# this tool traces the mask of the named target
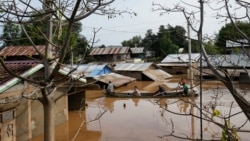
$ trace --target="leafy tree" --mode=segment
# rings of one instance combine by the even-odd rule
[[[220,49],[222,53],[226,53],[226,41],[229,40],[236,42],[239,42],[239,40],[246,39],[242,34],[240,34],[237,30],[240,30],[245,33],[246,36],[250,36],[250,24],[249,22],[245,22],[239,21],[234,24],[239,28],[237,29],[236,29],[232,23],[229,23],[222,27],[219,31],[219,33],[217,37],[216,44]]]
[[[144,46],[147,50],[151,50],[151,46],[153,43],[153,41],[154,43],[156,39],[155,35],[156,36],[152,31],[150,28],[148,31],[147,29],[147,31],[144,38],[142,40],[142,46]]]
[[[178,51],[179,47],[177,45],[173,44],[171,40],[166,36],[168,35],[164,35],[159,39],[159,43],[160,47],[159,45],[160,50],[157,51],[160,51],[156,53],[162,58],[166,57],[166,55],[170,54],[174,54],[178,53]]]
[[[132,37],[132,39],[123,41],[121,44],[123,45],[121,46],[135,47],[141,46],[142,42],[142,40],[141,36],[136,36]]]
[[[215,55],[220,53],[217,46],[212,43],[213,42],[207,42],[209,43],[204,43],[204,46],[206,51],[208,55]]]
[[[5,46],[8,45],[6,46],[11,46],[11,45],[13,46],[18,45],[18,44],[20,40],[20,26],[16,25],[18,24],[11,23],[9,24],[4,24],[3,30],[3,34],[0,38],[5,42]]]
[[[168,26],[167,30],[162,24],[159,28],[159,30],[157,34],[158,36],[157,35],[156,41],[154,45],[154,49],[156,53],[157,54],[158,54],[160,58],[159,58],[160,60],[164,58],[165,56],[169,54],[173,54],[178,53],[178,49],[179,49],[178,45],[174,43],[172,39],[179,38],[177,37],[171,37],[177,34],[175,34],[174,35],[174,31],[172,35],[171,34],[172,31],[170,30],[176,30],[173,28],[170,27],[172,26]],[[176,42],[178,41],[176,40],[175,40]],[[176,33],[177,33],[177,31],[175,32]]]
[[[30,45],[30,41],[29,40],[26,36],[25,32],[27,32],[30,36],[35,45],[43,45],[46,41],[44,37],[40,35],[40,32],[46,32],[46,24],[42,21],[38,21],[40,22],[26,24],[24,25],[25,31],[21,30],[21,29],[18,25],[10,24],[11,25],[5,24],[4,27],[3,36],[1,37],[5,42],[6,46],[13,45]],[[74,54],[74,58],[75,62],[82,52],[78,50],[84,50],[86,47],[88,43],[85,37],[81,38],[80,31],[81,33],[81,26],[82,26],[81,22],[77,22],[73,24],[70,39],[70,48],[67,49],[67,51],[64,62],[67,63],[71,62],[71,57],[72,53]],[[63,26],[60,34],[61,34],[60,38],[54,37],[53,41],[58,43],[56,44],[61,45],[62,45],[64,38],[66,35],[66,26]],[[84,46],[79,46],[80,44]],[[56,29],[53,31],[56,32]],[[76,43],[79,42],[81,43]]]
[[[181,26],[177,26],[173,27],[169,25],[168,24],[168,29],[170,32],[170,38],[172,42],[180,48],[186,48],[184,49],[188,50],[187,47],[188,43],[187,45],[186,35],[185,37],[186,32],[184,28]]]

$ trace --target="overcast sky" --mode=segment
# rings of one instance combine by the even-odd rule
[[[99,46],[103,44],[106,46],[114,45],[117,46],[121,46],[122,41],[131,39],[132,37],[140,35],[144,39],[145,34],[148,29],[152,29],[154,33],[157,33],[160,25],[169,25],[174,26],[178,25],[184,27],[187,31],[187,24],[185,19],[181,13],[164,14],[163,16],[160,16],[159,12],[152,12],[152,2],[159,3],[166,6],[171,7],[175,4],[179,3],[180,0],[117,0],[110,6],[122,10],[127,9],[131,9],[132,11],[137,13],[137,16],[133,16],[126,14],[121,15],[123,16],[118,16],[112,19],[108,19],[107,16],[91,15],[81,21],[83,26],[81,34],[85,36],[89,41],[93,36],[93,28],[97,29],[102,28],[97,34],[96,39],[100,40],[93,46]],[[215,19],[216,13],[215,11],[208,10],[207,6],[205,10],[205,15],[204,34],[212,35],[218,32],[221,26],[225,25],[225,22],[220,22]],[[197,0],[181,0],[191,4],[198,4]],[[189,10],[192,8],[186,6]],[[192,36],[195,34],[191,32]]]
[[[120,46],[122,41],[131,39],[133,37],[139,35],[144,39],[145,34],[148,29],[152,29],[154,33],[157,33],[160,25],[169,25],[173,26],[180,25],[187,29],[187,24],[182,14],[178,13],[167,14],[160,16],[159,12],[152,12],[152,1],[160,3],[169,7],[173,7],[173,5],[178,3],[178,0],[135,0],[118,0],[111,5],[121,9],[130,9],[138,14],[131,17],[130,15],[118,16],[113,19],[109,19],[105,16],[98,16],[92,15],[82,21],[83,27],[82,34],[90,40],[93,36],[93,28],[97,29],[101,27],[102,29],[98,32],[96,37],[100,41],[94,46],[98,46],[103,44],[106,46],[115,45]],[[214,33],[218,33],[218,31],[226,22],[218,22],[215,17],[217,12],[209,10],[205,10],[205,18],[204,33],[209,35],[213,35]],[[193,3],[198,4],[197,1],[189,0],[185,0]]]

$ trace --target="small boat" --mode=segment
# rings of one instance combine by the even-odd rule
[[[191,96],[197,97],[198,95],[197,93],[189,94],[184,94],[183,91],[166,91],[163,93],[149,93],[143,92],[142,91],[141,96],[137,96],[130,92],[128,93],[124,93],[120,92],[122,93],[112,92],[105,92],[106,97],[117,98],[171,98],[188,97],[193,97]]]

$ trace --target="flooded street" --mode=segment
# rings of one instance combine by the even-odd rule
[[[187,140],[185,138],[189,138],[193,139],[200,138],[200,119],[189,115],[190,112],[196,115],[199,115],[199,110],[190,106],[191,98],[157,99],[130,98],[126,99],[116,98],[106,98],[103,94],[103,90],[90,90],[86,92],[86,107],[85,111],[69,111],[69,121],[61,125],[56,128],[56,140],[59,141],[137,141],[170,141]],[[233,98],[223,86],[220,82],[212,81],[204,83],[203,98],[203,105],[210,105],[214,103],[214,99],[217,95],[218,99],[216,102],[217,108],[224,116],[232,115],[237,112],[241,111],[237,104],[234,102]],[[209,140],[220,140],[222,129],[212,123],[203,120],[203,138]],[[155,91],[155,86],[159,85],[160,82],[136,82],[136,81],[128,85],[115,90],[118,91],[127,91],[133,88],[134,85],[137,85],[141,91]],[[232,125],[242,126],[246,121],[246,124],[240,129],[245,130],[250,130],[250,124],[243,113],[241,113],[229,119]],[[239,132],[238,135],[242,141],[250,141],[249,137],[250,133],[245,133]],[[175,89],[178,81],[173,79],[168,82],[166,87],[170,89]],[[249,97],[249,85],[240,87],[241,91],[248,93],[248,99]],[[198,106],[199,104],[199,97],[194,100]],[[218,119],[214,119],[220,123],[224,120]]]

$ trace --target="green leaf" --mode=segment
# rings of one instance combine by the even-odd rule
[[[212,118],[216,116],[217,118],[220,114],[220,111],[216,109],[216,111],[215,109],[212,115]]]

